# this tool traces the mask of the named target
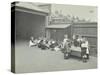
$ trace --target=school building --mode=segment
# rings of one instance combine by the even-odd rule
[[[13,2],[12,11],[12,15],[11,13],[12,17],[15,16],[14,19],[15,19],[14,24],[15,22],[15,32],[16,40],[29,40],[31,36],[35,36],[33,37],[37,38],[41,36],[45,36],[45,27],[48,23],[47,19],[48,21],[48,15],[47,17],[48,13],[48,12],[44,10],[38,8],[37,6],[30,3],[27,3],[23,2],[25,3],[21,2],[16,3],[18,2],[14,3]]]

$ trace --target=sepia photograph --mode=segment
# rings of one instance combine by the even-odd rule
[[[98,8],[97,6],[88,6],[78,5],[58,4],[41,3],[35,2],[23,2],[17,1],[11,3],[11,72],[16,73],[24,73],[41,72],[60,71],[76,70],[91,69],[97,69],[98,65],[98,46],[97,42],[98,38],[97,36],[98,22],[97,18],[98,12],[97,14]]]

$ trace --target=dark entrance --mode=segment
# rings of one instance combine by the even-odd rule
[[[45,33],[45,24],[46,20],[45,22],[45,16],[38,15],[24,12],[17,11],[15,12],[16,16],[15,22],[16,20],[15,24],[16,22],[16,40],[29,40],[31,36],[33,36],[37,38],[44,35]]]

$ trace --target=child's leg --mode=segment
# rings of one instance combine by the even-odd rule
[[[82,49],[82,58],[83,62],[87,62],[87,58],[86,49],[84,46]]]
[[[65,52],[64,55],[64,59],[68,59],[69,57],[69,53]]]
[[[86,51],[87,59],[89,59],[89,49],[87,47]]]
[[[87,55],[87,59],[89,59],[89,54],[85,54]]]
[[[87,55],[84,55],[83,58],[83,62],[87,62]]]

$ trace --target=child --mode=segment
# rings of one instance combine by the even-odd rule
[[[42,38],[42,39],[39,44],[38,47],[42,49],[43,50],[45,50],[49,47],[47,47],[47,42],[46,38]]]
[[[75,47],[79,47],[80,45],[79,40],[78,42],[79,35],[74,35],[73,39],[73,43]]]
[[[62,49],[60,48],[61,46],[59,43],[61,42],[57,41],[56,40],[54,50],[56,51],[60,51]]]
[[[82,40],[83,40],[81,35],[79,35],[77,41],[79,43],[79,47],[81,47]]]
[[[34,42],[34,43],[37,47],[38,43],[38,39],[35,39]]]
[[[68,35],[64,35],[63,45],[64,53],[64,59],[68,59],[71,51],[70,50],[70,40],[68,39]]]
[[[47,39],[45,38],[43,38],[42,47],[40,48],[44,50],[47,49]]]
[[[88,50],[89,46],[87,39],[85,37],[81,38],[84,39],[82,41],[81,48],[82,52],[82,56],[83,62],[87,62],[87,60],[89,57],[89,48]]]
[[[55,42],[56,43],[52,38],[50,48],[53,50],[55,46]]]
[[[38,48],[41,48],[42,46],[43,40],[42,39],[40,40],[39,38],[38,43]]]
[[[31,37],[29,43],[29,47],[31,47],[36,45],[34,41],[34,37]]]
[[[66,41],[70,40],[68,39],[68,35],[64,35],[63,45],[63,49],[64,48]]]
[[[49,41],[48,39],[47,45],[49,50],[51,44],[52,44],[50,39]]]

